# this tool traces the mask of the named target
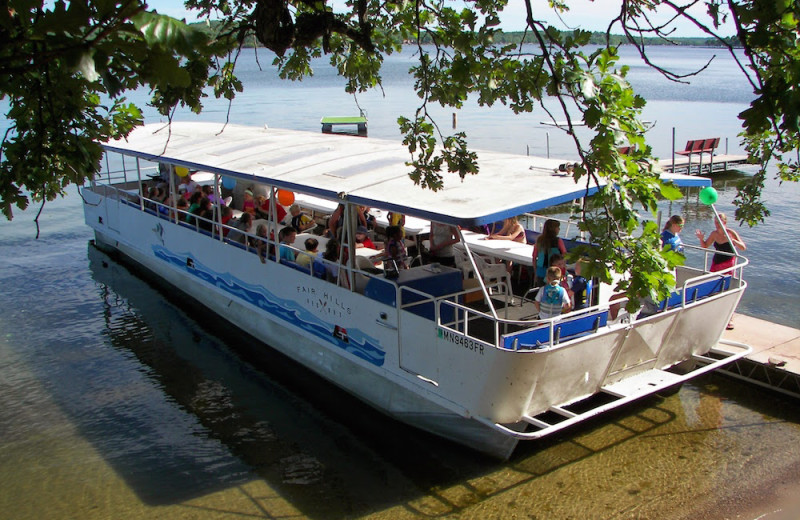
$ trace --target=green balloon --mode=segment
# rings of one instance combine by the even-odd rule
[[[705,187],[700,191],[699,196],[701,202],[707,205],[714,204],[718,199],[718,194],[716,190],[712,187]]]

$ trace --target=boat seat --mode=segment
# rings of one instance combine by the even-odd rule
[[[505,264],[501,263],[495,263],[491,262],[481,255],[474,254],[473,256],[475,263],[482,278],[487,285],[497,282],[504,284],[508,294],[513,294],[511,288],[510,277]]]
[[[609,310],[605,309],[575,316],[555,323],[553,327],[553,344],[555,345],[561,342],[573,340],[596,332],[599,328],[607,325]],[[540,348],[550,344],[550,325],[544,325],[537,328],[510,334],[503,337],[503,347],[512,350],[519,350]]]
[[[462,271],[464,279],[473,278],[475,275],[474,270],[467,254],[465,250],[460,247],[453,247],[454,254],[454,258],[457,269],[458,268]]]
[[[296,270],[311,275],[311,269],[300,265],[294,262],[292,262],[282,258],[280,261],[281,264],[292,268]]]
[[[686,299],[686,303],[692,303],[727,290],[730,288],[732,277],[731,275],[724,275],[724,276],[701,283],[687,288],[688,293]],[[682,290],[678,290],[671,293],[670,297],[660,302],[658,306],[658,312],[680,307],[683,301]]]

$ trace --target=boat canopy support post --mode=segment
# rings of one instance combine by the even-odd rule
[[[140,158],[137,156],[135,160],[137,177],[137,181],[139,193],[138,199],[139,203],[140,211],[144,211],[144,198],[147,194],[144,193],[141,176],[141,171]]]
[[[463,245],[471,264],[474,273],[483,292],[484,297],[488,304],[495,323],[499,318],[489,293],[482,275],[474,259],[468,243],[464,237],[461,229],[457,228],[460,240]]]

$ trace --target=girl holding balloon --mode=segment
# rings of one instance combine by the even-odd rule
[[[715,220],[715,229],[706,238],[701,230],[697,229],[695,233],[703,248],[707,248],[713,244],[714,248],[718,252],[714,255],[710,269],[711,272],[725,271],[733,267],[736,263],[735,253],[737,249],[741,251],[746,251],[746,245],[736,231],[727,227],[727,215],[720,212]]]

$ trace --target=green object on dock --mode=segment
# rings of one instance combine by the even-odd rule
[[[320,120],[322,124],[357,124],[362,123],[366,124],[367,120],[366,117],[360,116],[336,116],[332,117],[324,117]]]
[[[333,133],[333,127],[339,125],[356,125],[356,135],[363,136],[367,136],[367,118],[363,116],[330,116],[321,118],[322,130],[323,133]]]

